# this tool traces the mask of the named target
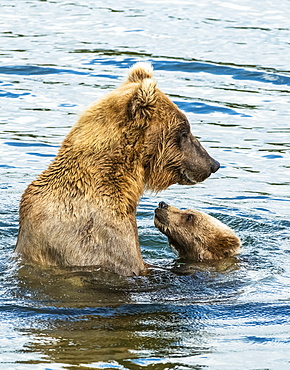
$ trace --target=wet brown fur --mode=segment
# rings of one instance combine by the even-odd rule
[[[229,227],[213,217],[197,210],[181,210],[171,206],[167,205],[162,207],[159,206],[155,211],[155,226],[163,233],[167,236],[170,244],[177,252],[179,257],[191,261],[202,261],[219,260],[236,255],[240,249],[240,240]]]
[[[22,197],[20,207],[20,228],[15,251],[21,255],[23,260],[40,264],[63,266],[97,266],[124,275],[140,274],[145,267],[140,251],[135,214],[138,202],[145,189],[160,191],[175,183],[190,184],[202,181],[210,175],[213,160],[190,133],[189,125],[183,113],[156,87],[156,83],[152,78],[152,68],[149,64],[137,63],[130,71],[126,82],[96,102],[83,113],[63,142],[55,159],[43,173],[27,187]],[[193,161],[185,159],[185,150],[181,150],[177,143],[177,136],[182,127],[186,127],[190,140],[196,151]]]

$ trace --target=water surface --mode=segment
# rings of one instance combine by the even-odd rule
[[[290,369],[290,231],[289,208],[290,140],[289,115],[290,91],[289,50],[290,28],[290,4],[288,0],[244,2],[214,0],[198,1],[82,1],[0,0],[1,10],[0,30],[1,46],[0,83],[1,115],[0,145],[1,149],[0,176],[1,199],[0,212],[0,368],[9,369],[272,369]],[[147,194],[141,199],[137,214],[141,246],[144,259],[159,267],[146,277],[129,278],[70,270],[19,268],[12,257],[18,228],[18,205],[23,190],[53,159],[63,139],[82,111],[95,100],[122,83],[130,66],[137,61],[149,61],[153,64],[158,85],[188,116],[192,130],[213,157],[220,161],[221,169],[203,183],[193,187],[175,185],[158,195]],[[242,251],[237,259],[214,264],[188,264],[178,266],[165,238],[153,225],[153,211],[161,200],[182,208],[194,208],[208,212],[233,228],[242,240]]]

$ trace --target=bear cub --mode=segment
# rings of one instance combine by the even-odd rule
[[[169,205],[164,202],[160,202],[158,208],[155,209],[155,213],[154,224],[161,232],[167,236],[170,244],[178,253],[179,257],[193,262],[220,260],[224,258],[233,256],[239,253],[241,244],[240,240],[229,227],[210,215],[199,211],[190,209],[182,210]]]

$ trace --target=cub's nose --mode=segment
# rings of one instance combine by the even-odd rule
[[[213,159],[212,158],[211,171],[213,173],[217,172],[220,167],[220,163],[217,161]]]
[[[159,203],[159,208],[167,209],[168,208],[168,204],[162,201],[162,202]]]

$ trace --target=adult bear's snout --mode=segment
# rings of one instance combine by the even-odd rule
[[[213,173],[217,172],[220,167],[220,163],[217,161],[213,159],[212,158],[211,171]]]

